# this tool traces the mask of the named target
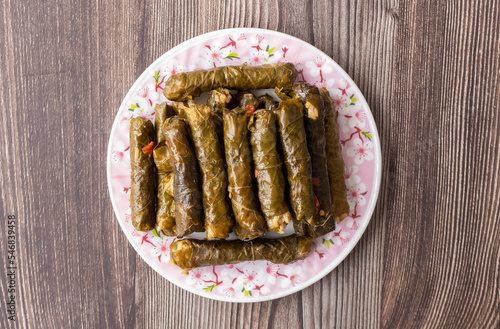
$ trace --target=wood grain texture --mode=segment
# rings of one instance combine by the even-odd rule
[[[4,1],[0,1],[0,104],[0,214],[3,224],[0,230],[0,268],[5,269],[7,248],[6,215],[15,214],[18,219],[18,321],[14,324],[1,314],[0,328],[450,328],[500,328],[500,5],[496,0],[460,1],[208,1],[64,1]],[[371,106],[382,140],[383,176],[379,200],[371,224],[354,250],[334,271],[308,289],[278,300],[254,304],[236,304],[212,301],[187,292],[163,279],[137,255],[122,233],[112,210],[106,183],[106,149],[111,126],[120,103],[133,82],[152,61],[177,44],[202,33],[230,27],[261,27],[285,32],[313,44],[337,61],[353,78]],[[0,280],[0,294],[6,301],[7,285],[5,273]]]

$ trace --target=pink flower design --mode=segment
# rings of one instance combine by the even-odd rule
[[[333,236],[332,239],[335,245],[342,245],[348,242],[349,240],[350,233],[346,232],[341,229],[339,232],[334,232],[332,236]]]
[[[277,277],[278,276],[277,274],[279,269],[279,265],[272,263],[268,262],[267,264],[266,262],[266,273],[271,276],[273,277]]]
[[[285,274],[287,277],[283,279],[281,283],[281,287],[286,288],[290,286],[294,287],[301,283],[302,279],[300,274],[301,272],[301,267],[295,266],[287,266],[285,269]]]
[[[333,86],[335,81],[334,79],[327,79],[329,80],[324,79],[323,81],[316,81],[314,84],[319,88],[323,88],[332,89]]]
[[[373,148],[373,143],[367,140],[363,141],[359,138],[357,138],[352,141],[353,146],[346,149],[346,154],[350,157],[354,157],[354,162],[359,165],[365,160],[369,161],[373,160],[374,156],[372,152]]]
[[[225,286],[221,288],[221,292],[222,292],[228,297],[234,297],[235,295],[235,289],[233,287]]]
[[[366,115],[363,109],[361,108],[354,110],[354,113],[350,114],[353,116],[348,120],[348,126],[352,128],[353,127],[357,125],[358,126],[362,128],[365,126],[366,121]]]
[[[267,52],[263,51],[252,50],[249,57],[245,57],[242,62],[246,62],[248,65],[253,66],[258,66],[264,64],[268,56]]]
[[[240,47],[246,44],[246,38],[244,34],[233,34],[232,36],[228,38],[230,40],[229,41],[226,45],[221,48],[223,49],[228,47],[232,48],[237,49],[239,45]]]
[[[267,262],[269,263],[266,263],[266,268],[267,280],[272,284],[274,284],[278,275],[278,273],[280,266],[276,264]]]
[[[267,287],[260,287],[262,288],[258,289],[260,297],[261,296],[268,296],[270,294],[271,290]]]
[[[246,269],[245,271],[244,269],[242,276],[240,280],[242,280],[242,284],[244,285],[246,290],[251,290],[255,288],[256,283],[258,283],[260,276],[260,274],[254,270]]]
[[[342,126],[342,131],[347,132],[350,128],[354,128],[356,126],[360,128],[364,127],[366,123],[366,115],[365,111],[361,108],[356,106],[347,106],[347,104],[343,107],[339,107],[339,115],[338,120]],[[345,98],[348,99],[350,98]]]
[[[193,285],[198,288],[205,288],[210,285],[210,284],[206,282],[212,280],[213,276],[211,272],[207,271],[206,268],[195,268],[190,271],[185,281],[188,285]]]
[[[134,230],[131,233],[131,234],[133,238],[136,242],[141,242],[142,240],[142,236],[136,229],[132,229]]]
[[[222,280],[222,284],[219,284],[217,287],[218,290],[226,296],[229,297],[234,297],[236,293],[236,292],[233,281],[230,277],[224,277]]]
[[[120,127],[128,127],[129,122],[133,117],[133,113],[129,114],[131,115],[123,115],[121,118],[119,123]]]
[[[163,71],[166,76],[170,76],[185,71],[185,67],[179,64],[177,60],[173,59],[167,64],[163,70]]]
[[[152,248],[150,250],[151,255],[158,258],[159,261],[163,263],[168,263],[168,262],[170,258],[170,243],[167,238],[163,239],[162,239],[155,236],[152,238],[152,243],[156,245]]]
[[[352,186],[351,186],[347,189],[346,196],[347,196],[347,200],[352,210],[356,204],[360,206],[362,206],[366,204],[366,200],[365,196],[367,193],[366,187],[363,183]]]
[[[236,282],[242,285],[246,291],[250,291],[254,289],[256,285],[258,285],[262,279],[262,269],[261,264],[257,265],[253,262],[244,265],[242,269],[238,269],[239,273],[240,273],[237,278]]]
[[[311,76],[315,77],[319,75],[322,76],[322,74],[328,74],[332,72],[332,67],[326,63],[326,58],[322,57],[317,57],[310,61],[306,62],[306,67],[310,69],[310,72]]]
[[[137,93],[137,95],[143,98],[146,98],[148,95],[149,88],[146,86],[147,87],[139,88],[139,89]]]
[[[131,209],[129,206],[125,212],[125,216],[124,214],[125,220],[125,222],[130,222],[131,220]],[[137,232],[136,230],[135,232]]]
[[[289,49],[289,46],[285,44],[283,45],[282,45],[281,49],[283,53],[283,56],[281,57],[285,58],[287,53]]]
[[[130,163],[130,159],[129,146],[125,147],[124,143],[122,141],[118,141],[115,145],[112,151],[112,158],[114,162],[116,162],[120,163],[125,167],[129,167]]]
[[[205,45],[201,51],[202,58],[198,59],[197,63],[199,67],[207,69],[212,68],[218,66],[222,63],[224,57],[226,57],[230,52],[230,48],[223,48],[220,42],[216,41],[210,45]]]
[[[250,38],[251,48],[253,48],[257,51],[265,51],[268,45],[269,45],[267,40],[262,36],[260,35],[255,35],[257,36],[253,36]]]
[[[348,218],[346,224],[347,227],[351,229],[356,230],[360,227],[359,226],[356,220],[351,218]]]
[[[353,186],[357,184],[361,181],[360,177],[357,175],[355,174],[358,172],[359,168],[356,166],[352,166],[348,168],[345,168],[345,176],[347,188]]]

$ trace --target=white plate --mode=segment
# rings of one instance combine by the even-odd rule
[[[369,222],[377,200],[381,175],[381,162],[380,143],[375,123],[367,103],[358,88],[341,67],[325,54],[306,42],[285,34],[263,29],[239,28],[217,31],[198,36],[179,45],[164,54],[145,70],[130,89],[120,107],[111,132],[108,149],[107,168],[109,190],[114,210],[125,235],[140,256],[155,270],[171,282],[198,295],[222,301],[243,302],[264,301],[282,297],[303,289],[324,277],[346,257],[360,239]],[[136,231],[130,222],[130,168],[128,126],[129,119],[138,115],[154,120],[154,104],[166,101],[161,91],[168,76],[176,72],[227,65],[237,65],[245,62],[250,65],[281,62],[293,62],[299,71],[296,82],[304,81],[328,88],[336,106],[346,169],[347,195],[351,210],[349,215],[333,232],[314,240],[313,249],[306,259],[289,265],[278,265],[260,261],[229,265],[192,269],[188,275],[183,275],[178,267],[169,264],[169,246],[174,239],[163,236],[155,231],[146,233]]]

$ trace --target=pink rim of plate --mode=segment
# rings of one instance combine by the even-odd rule
[[[198,295],[216,300],[232,302],[255,302],[271,300],[286,296],[301,290],[320,280],[335,268],[352,250],[363,234],[369,223],[377,201],[381,177],[381,154],[380,143],[376,125],[368,105],[360,91],[346,72],[334,61],[323,52],[311,45],[299,39],[283,33],[264,29],[246,28],[235,28],[216,31],[204,34],[188,40],[166,52],[145,70],[132,86],[121,105],[111,131],[107,155],[107,178],[109,191],[113,207],[121,227],[127,238],[139,255],[156,271],[168,280],[180,287]],[[265,35],[270,39],[281,39],[285,43],[300,45],[302,54],[306,49],[314,53],[315,59],[306,63],[310,71],[308,80],[302,74],[302,80],[309,82],[311,76],[315,76],[319,73],[321,80],[319,84],[339,94],[337,99],[332,95],[334,101],[338,101],[340,105],[339,116],[347,131],[341,131],[341,141],[345,137],[346,143],[343,149],[344,160],[347,152],[353,161],[362,161],[349,168],[355,169],[350,179],[356,178],[352,183],[352,188],[349,192],[351,211],[354,203],[354,215],[356,216],[356,206],[362,204],[359,219],[349,217],[344,220],[343,228],[324,236],[322,243],[324,248],[341,244],[339,251],[333,257],[325,252],[318,259],[325,257],[332,262],[323,262],[318,269],[314,268],[314,274],[301,281],[293,282],[293,268],[288,276],[278,273],[279,269],[274,273],[289,278],[288,285],[281,284],[282,289],[275,283],[269,284],[274,291],[268,290],[266,294],[262,295],[256,284],[251,286],[246,282],[242,282],[242,276],[248,280],[249,275],[259,274],[251,271],[262,268],[262,262],[258,265],[254,262],[248,265],[250,269],[245,272],[245,264],[238,269],[241,274],[233,278],[233,284],[239,284],[244,290],[235,292],[234,287],[229,284],[230,294],[219,291],[212,293],[217,285],[222,285],[218,278],[215,267],[213,268],[214,280],[210,269],[198,275],[207,279],[205,286],[214,281],[213,287],[202,287],[188,284],[177,276],[173,274],[174,270],[166,269],[160,261],[162,256],[154,257],[140,244],[134,240],[138,237],[132,229],[130,222],[127,223],[125,212],[117,205],[118,191],[114,190],[112,173],[117,164],[111,159],[116,159],[116,151],[122,156],[126,150],[114,151],[117,130],[123,119],[122,114],[132,112],[133,117],[137,114],[147,116],[139,111],[132,102],[138,93],[148,93],[147,80],[155,72],[154,80],[158,85],[158,77],[156,69],[171,59],[184,53],[191,47],[198,46],[203,51],[204,47],[212,51],[217,47],[218,54],[230,65],[235,65],[245,61],[252,61],[255,55],[255,61],[263,60],[273,62],[284,60],[288,50],[285,45],[279,50],[261,41],[266,40]],[[231,37],[237,35],[243,35],[254,40],[254,46],[247,48],[250,53],[250,57],[240,58],[237,52],[226,52],[223,48],[236,45],[235,37],[223,40],[230,40],[227,46],[217,43],[213,40],[220,40],[224,37]],[[363,164],[363,159],[369,159],[371,171],[366,176],[373,181],[362,180],[358,177],[364,175],[362,171],[355,175],[359,168],[367,167],[368,160]],[[327,66],[333,67],[333,73],[341,76],[336,88],[332,89],[335,84],[334,79],[326,80],[322,75],[331,72],[332,68],[326,70]],[[344,225],[350,219],[350,230],[354,232],[353,235],[341,236],[342,229],[349,230]],[[209,68],[211,57],[205,62],[199,62],[197,68]],[[355,111],[351,109],[360,109],[355,113],[360,113],[361,117],[357,122],[351,114]],[[318,241],[315,243],[314,249],[311,253],[321,254]],[[152,93],[157,98],[153,101],[148,99],[151,108],[153,108],[159,96]],[[320,66],[325,64],[325,59],[327,62],[323,73]],[[282,270],[293,265],[280,265]],[[299,267],[307,261],[309,257],[294,268]],[[369,131],[361,130],[360,127],[369,127]],[[306,265],[318,265],[312,261]],[[363,197],[369,195],[368,203]],[[370,187],[368,191],[363,183],[365,183]],[[344,107],[348,114],[343,115]],[[194,68],[184,68],[189,71]],[[251,295],[254,290],[255,297]],[[301,57],[300,53],[296,58]],[[370,158],[365,156],[370,154]],[[148,246],[150,252],[152,248]],[[203,45],[207,43],[212,45]]]

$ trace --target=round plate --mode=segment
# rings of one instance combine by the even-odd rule
[[[301,290],[322,278],[338,265],[354,247],[366,229],[375,206],[380,185],[381,169],[380,143],[375,123],[367,103],[358,88],[342,68],[324,53],[306,42],[285,34],[262,29],[238,28],[211,32],[186,41],[167,52],[145,70],[130,89],[120,107],[112,128],[108,147],[107,166],[108,185],[113,207],[121,227],[129,241],[138,253],[153,269],[175,284],[198,295],[218,300],[237,302],[252,302],[269,300],[282,297]],[[182,274],[179,268],[169,263],[169,247],[173,240],[155,232],[137,232],[131,224],[130,193],[129,119],[139,116],[154,120],[154,105],[166,100],[162,93],[165,82],[171,74],[198,69],[209,69],[216,66],[245,64],[250,65],[286,62],[294,63],[298,71],[296,82],[306,82],[328,88],[336,107],[344,160],[350,215],[333,232],[314,240],[312,249],[307,258],[289,265],[281,265],[260,261],[221,266],[212,266],[194,269],[187,275]]]

